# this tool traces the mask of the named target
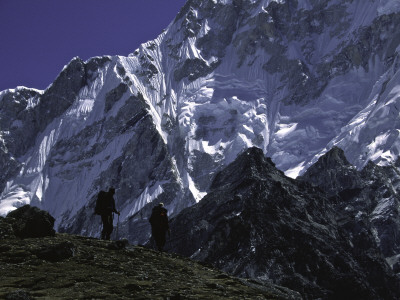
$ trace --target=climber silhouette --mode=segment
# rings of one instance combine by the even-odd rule
[[[120,212],[116,210],[115,199],[114,200],[115,188],[110,188],[108,192],[100,191],[97,198],[96,204],[95,213],[100,215],[102,221],[103,227],[101,235],[101,238],[105,240],[110,240],[110,237],[113,230],[113,213],[120,215]]]
[[[170,231],[168,222],[168,218],[167,214],[168,212],[163,203],[160,203],[152,209],[152,213],[149,220],[152,230],[152,236],[156,243],[158,251],[163,251],[166,241],[166,233],[170,234]]]

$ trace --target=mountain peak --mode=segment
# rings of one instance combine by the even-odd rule
[[[328,152],[318,159],[317,163],[313,166],[319,167],[317,166],[320,166],[326,169],[329,168],[335,168],[339,166],[342,167],[347,167],[351,166],[350,162],[347,159],[344,152],[340,147],[334,146]]]
[[[272,282],[299,291],[305,299],[353,299],[393,298],[399,288],[393,280],[392,274],[382,257],[368,224],[351,217],[345,222],[337,222],[343,218],[343,211],[319,189],[314,188],[300,180],[287,178],[283,173],[277,171],[258,149],[253,148],[241,154],[228,166],[216,176],[217,187],[213,189],[198,203],[189,208],[185,209],[172,220],[170,225],[173,236],[167,245],[167,249],[214,265],[228,272],[245,278],[249,277]],[[380,273],[369,277],[371,268]],[[389,288],[385,291],[381,289],[382,284]],[[340,151],[334,150],[339,155]]]
[[[245,180],[250,180],[256,178],[261,178],[265,176],[270,176],[274,173],[279,173],[282,175],[284,173],[277,169],[275,165],[270,158],[266,157],[262,150],[256,147],[251,147],[242,152],[234,161],[221,171],[217,173],[210,187],[211,190],[219,188],[222,185],[227,182],[240,184]]]
[[[324,186],[325,191],[329,194],[336,194],[339,189],[342,190],[351,188],[358,184],[358,172],[355,167],[348,162],[343,150],[338,147],[333,147],[332,149],[319,158],[317,162],[313,165],[301,176],[298,178],[310,182],[318,186]]]

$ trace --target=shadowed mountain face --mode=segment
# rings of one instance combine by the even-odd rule
[[[271,160],[265,157],[260,149],[252,148],[239,155],[237,159],[215,177],[209,194],[199,203],[182,211],[171,223],[173,237],[168,246],[170,250],[214,265],[235,275],[260,279],[273,282],[298,291],[307,299],[395,299],[399,292],[399,284],[377,245],[367,220],[348,217],[338,209],[340,202],[336,197],[330,198],[321,190],[303,181],[290,179],[275,167]]]
[[[373,233],[375,242],[379,247],[382,253],[395,272],[400,274],[400,173],[398,167],[398,163],[388,166],[378,166],[371,162],[366,165],[361,171],[357,171],[354,166],[349,164],[342,150],[335,147],[324,156],[320,158],[316,164],[309,168],[301,179],[309,182],[325,191],[336,203],[335,209],[339,215],[339,222],[345,224],[354,220],[365,224],[369,230]]]

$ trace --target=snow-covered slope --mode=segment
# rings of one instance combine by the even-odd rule
[[[398,112],[396,107],[400,86],[399,68],[400,36],[400,8],[397,1],[353,0],[344,1],[213,0],[193,1],[189,0],[166,30],[154,40],[143,44],[129,56],[97,57],[84,62],[75,57],[44,92],[22,88],[0,92],[0,160],[5,171],[0,178],[1,196],[0,213],[4,214],[21,204],[32,203],[50,211],[56,217],[58,229],[94,235],[98,233],[98,221],[92,215],[93,202],[98,191],[113,186],[117,188],[117,205],[122,211],[123,230],[134,242],[147,239],[146,218],[153,201],[164,201],[172,214],[201,199],[207,192],[213,175],[249,146],[257,146],[270,156],[279,169],[294,177],[302,173],[325,152],[335,145],[344,149],[351,163],[361,168],[370,159],[383,163],[392,162],[398,155]]]

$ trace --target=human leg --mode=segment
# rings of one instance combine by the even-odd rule
[[[113,222],[112,213],[108,214],[106,214],[102,215],[103,228],[102,233],[102,239],[109,240],[110,240],[110,237],[113,230]]]

